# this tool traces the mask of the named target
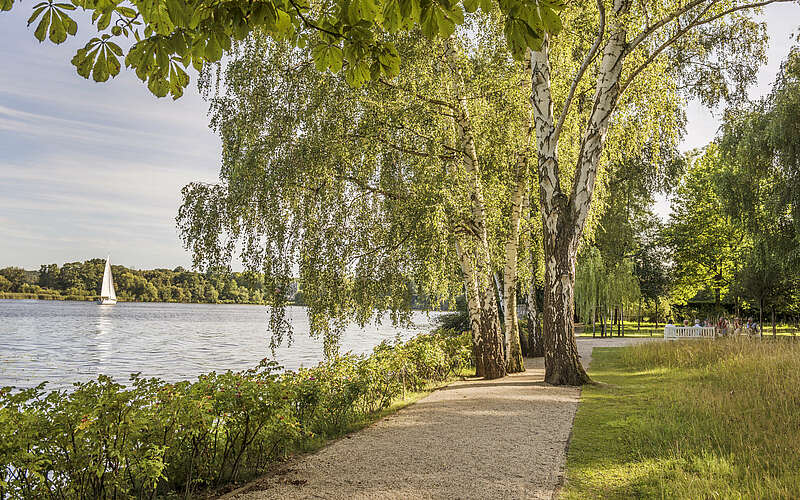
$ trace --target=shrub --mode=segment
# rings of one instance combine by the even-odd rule
[[[306,449],[312,441],[339,435],[352,425],[389,406],[405,389],[420,390],[429,384],[447,380],[471,363],[469,335],[450,336],[425,334],[403,343],[381,343],[370,356],[341,355],[310,369],[281,372],[276,364],[265,360],[255,368],[241,372],[211,373],[199,377],[197,381],[173,383],[132,375],[127,387],[104,375],[91,382],[75,384],[72,391],[45,391],[44,385],[25,390],[0,389],[0,498],[150,498],[213,488],[253,476],[273,461],[293,451]]]

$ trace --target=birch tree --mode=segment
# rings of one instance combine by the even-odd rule
[[[599,0],[594,9],[596,34],[580,65],[570,76],[569,91],[563,101],[554,104],[551,77],[551,52],[559,38],[547,36],[532,58],[532,99],[538,149],[539,191],[544,233],[545,275],[544,320],[546,381],[553,384],[582,384],[590,381],[580,363],[574,338],[574,299],[575,261],[580,241],[586,226],[608,131],[613,117],[625,109],[625,100],[641,89],[641,77],[650,67],[661,64],[664,71],[672,70],[683,82],[682,87],[710,102],[735,96],[742,86],[727,83],[751,81],[763,56],[763,29],[748,16],[754,10],[773,1],[756,2],[720,0],[637,2],[630,0]],[[583,131],[576,154],[570,159],[575,169],[564,173],[560,156],[565,148],[560,141],[565,122],[572,113],[580,115],[578,91],[592,81],[594,95],[583,118]],[[688,68],[711,60],[713,80],[706,73],[703,79]],[[569,27],[572,17],[562,15]],[[730,54],[738,52],[738,60]]]
[[[466,291],[478,373],[489,378],[506,375],[509,351],[502,337],[493,281],[494,272],[502,267],[505,214],[519,182],[506,174],[519,166],[530,129],[526,74],[503,46],[498,17],[471,36],[431,42],[414,35],[395,39],[403,64],[399,77],[354,88],[343,77],[318,70],[313,46],[304,51],[272,42],[266,37],[255,38],[242,46],[239,55],[226,66],[220,94],[212,97],[212,123],[224,141],[221,181],[218,185],[195,184],[187,186],[178,223],[200,266],[218,265],[238,252],[247,266],[265,273],[277,283],[287,280],[296,265],[314,331],[324,337],[330,350],[336,344],[336,325],[346,320],[364,321],[374,313],[387,311],[401,317],[408,307],[406,282],[437,302]],[[507,342],[519,350],[519,338]],[[288,328],[279,318],[272,325]],[[522,181],[531,179],[526,169]]]

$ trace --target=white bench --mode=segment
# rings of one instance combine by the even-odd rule
[[[699,338],[715,338],[715,327],[698,327],[666,326],[664,332],[664,339]]]

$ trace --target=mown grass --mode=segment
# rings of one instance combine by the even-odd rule
[[[567,462],[567,481],[561,497],[569,499],[602,498],[787,498],[800,498],[800,343],[785,338],[776,340],[736,338],[647,344],[633,347],[595,349],[590,375],[601,384],[584,388],[576,417]]]

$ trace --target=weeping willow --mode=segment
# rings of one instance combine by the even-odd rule
[[[630,259],[621,259],[614,267],[606,264],[599,249],[592,245],[588,245],[582,250],[576,271],[575,298],[575,306],[577,313],[583,322],[588,324],[594,320],[597,311],[604,311],[613,306],[619,305],[624,309],[629,305],[637,301],[641,294],[638,280],[634,273],[634,265]]]

